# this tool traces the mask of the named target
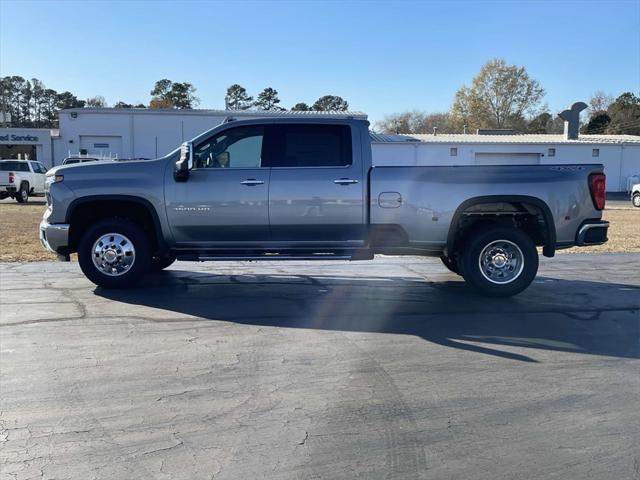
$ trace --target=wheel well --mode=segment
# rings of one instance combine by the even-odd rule
[[[455,214],[451,225],[447,247],[448,252],[457,252],[462,248],[466,238],[475,231],[482,230],[488,227],[498,225],[515,227],[524,232],[532,239],[535,245],[544,247],[544,254],[552,257],[555,249],[555,233],[554,226],[548,218],[550,214],[541,206],[525,201],[494,201],[492,202],[483,202],[461,207]]]
[[[82,236],[89,227],[98,221],[110,218],[117,218],[130,220],[142,227],[148,235],[155,254],[160,248],[160,243],[156,226],[153,215],[147,206],[139,202],[128,200],[95,200],[82,203],[73,208],[68,219],[68,223],[70,224],[69,241],[70,252],[75,252]]]

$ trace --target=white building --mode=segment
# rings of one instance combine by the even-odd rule
[[[628,189],[627,180],[630,176],[640,176],[640,136],[624,135],[581,135],[576,139],[566,139],[564,135],[541,134],[493,135],[471,134],[401,135],[372,134],[372,147],[373,161],[375,165],[451,165],[552,164],[598,163],[604,164],[607,179],[607,190],[611,192],[622,192]]]
[[[40,160],[44,160],[45,165],[51,165],[52,159],[52,140],[57,134],[57,130],[30,128],[0,128],[0,159],[14,158]]]
[[[289,115],[334,116],[330,113],[233,111],[213,110],[105,109],[82,108],[61,111],[59,115],[59,132],[42,129],[0,129],[0,157],[5,158],[19,158],[17,154],[42,161],[46,166],[59,165],[68,156],[81,154],[115,158],[155,158],[167,154],[184,141],[220,124],[228,117],[242,119]],[[626,191],[628,177],[640,174],[640,136],[618,135],[582,135],[575,139],[567,139],[565,135],[445,135],[391,135],[371,134],[374,165],[442,165],[602,163],[605,167],[608,191],[615,192]],[[365,114],[354,112],[346,114],[361,119],[368,119]]]

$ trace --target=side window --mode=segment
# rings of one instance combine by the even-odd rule
[[[46,170],[45,170],[43,165],[37,162],[31,162],[31,165],[34,173],[39,173],[37,174],[46,173]]]
[[[264,126],[247,126],[243,127],[231,128],[217,134],[202,142],[194,148],[194,168],[258,168],[262,166],[262,154],[264,131]]]
[[[26,172],[30,172],[29,165],[28,166],[27,162],[21,162],[20,165],[20,171]]]
[[[301,125],[275,125],[271,127],[269,165],[275,167],[335,167],[352,165],[351,135],[350,127],[343,125],[322,125],[305,124]]]

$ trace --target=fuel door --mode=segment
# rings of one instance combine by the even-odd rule
[[[399,208],[402,204],[402,198],[400,193],[396,192],[383,192],[379,194],[378,203],[381,208]]]

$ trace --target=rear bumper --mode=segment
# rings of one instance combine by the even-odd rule
[[[609,222],[602,220],[588,220],[582,224],[577,233],[575,245],[580,246],[601,245],[608,241],[607,235],[609,226]]]
[[[69,231],[69,224],[50,224],[44,220],[40,223],[39,230],[39,236],[42,246],[49,251],[58,255],[60,260],[68,260],[69,255],[68,251]]]
[[[1,186],[0,187],[0,192],[15,193],[17,192],[17,187],[13,185],[3,185]]]

